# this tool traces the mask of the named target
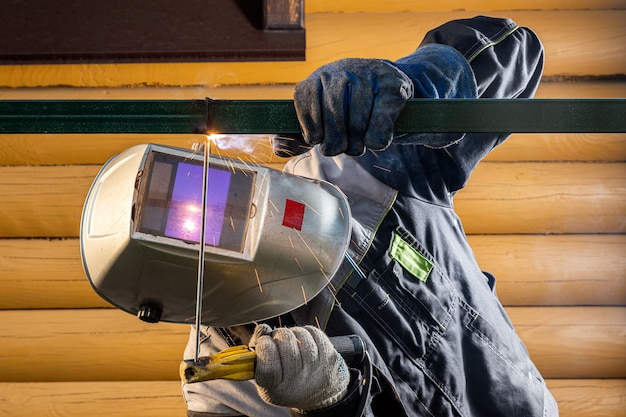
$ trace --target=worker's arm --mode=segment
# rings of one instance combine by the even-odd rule
[[[392,143],[418,144],[433,147],[444,147],[460,139],[463,134],[419,135],[404,135],[394,138],[394,124],[410,98],[475,98],[476,88],[470,66],[460,53],[451,47],[433,44],[420,48],[409,56],[396,62],[380,59],[342,59],[320,67],[305,79],[297,84],[294,93],[294,103],[306,145],[302,146],[302,139],[288,140],[275,139],[274,148],[285,153],[296,153],[300,150],[306,150],[308,146],[319,145],[321,153],[331,156],[343,153],[354,156],[362,155],[366,149],[384,150]]]
[[[454,20],[429,31],[419,47],[435,44],[445,44],[460,52],[470,65],[476,81],[477,93],[478,98],[500,98],[509,99],[533,97],[541,78],[544,61],[544,52],[541,42],[531,29],[518,26],[513,20],[483,16],[473,18]],[[469,134],[462,140],[439,153],[442,167],[447,170],[446,181],[449,192],[457,191],[464,186],[471,173],[481,159],[508,137],[508,132],[484,134],[477,133]]]

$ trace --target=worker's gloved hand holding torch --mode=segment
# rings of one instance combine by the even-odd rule
[[[413,83],[409,77],[388,61],[379,59],[363,59],[351,58],[341,60],[322,66],[302,81],[297,84],[294,93],[294,103],[305,141],[309,145],[319,144],[322,153],[329,156],[344,153],[355,156],[363,154],[366,148],[377,150],[384,149],[391,143],[395,121],[404,108],[407,100],[413,96]],[[297,139],[290,141],[279,138],[273,140],[273,149],[282,148],[298,154],[298,149],[306,150],[306,147],[299,147],[302,141]]]
[[[344,360],[333,346],[325,333],[313,326],[271,329],[266,323],[257,326],[249,344],[256,353],[255,378],[261,398],[267,403],[307,411],[329,407],[343,398],[347,391],[350,379],[349,370]]]

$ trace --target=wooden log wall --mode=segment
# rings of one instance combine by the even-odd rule
[[[92,291],[82,270],[78,242],[79,218],[86,192],[101,163],[132,144],[150,142],[189,146],[201,137],[171,135],[0,135],[0,415],[13,416],[185,416],[177,370],[188,333],[187,326],[160,323],[151,326],[109,306]],[[485,160],[455,202],[481,266],[498,276],[498,292],[519,333],[558,400],[562,416],[626,416],[626,138],[626,134],[516,135]],[[131,64],[0,66],[0,99],[92,99],[290,98],[294,83],[323,63],[348,56],[396,59],[412,51],[427,30],[450,19],[486,14],[510,17],[536,31],[546,47],[545,75],[537,96],[545,98],[626,97],[626,5],[623,0],[526,0],[506,2],[484,0],[423,2],[396,0],[381,2],[315,0],[306,3],[307,57],[305,62]],[[214,150],[278,167],[285,162],[270,155],[264,135],[242,142],[227,138]]]

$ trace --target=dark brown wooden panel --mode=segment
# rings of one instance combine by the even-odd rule
[[[11,64],[101,62],[141,62],[244,61],[304,60],[305,41],[302,0],[270,1],[271,8],[261,0],[154,0],[147,2],[136,0],[83,1],[61,0],[45,2],[19,2],[1,0],[0,33],[0,64]]]

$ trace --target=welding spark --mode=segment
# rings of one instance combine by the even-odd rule
[[[304,304],[307,305],[308,301],[306,295],[305,290],[303,285],[301,285],[302,292],[304,299]]]
[[[373,167],[387,172],[391,172],[391,169],[390,169],[383,167],[380,166],[375,164],[372,164]]]
[[[294,230],[296,233],[300,238],[318,263],[321,269],[322,268],[323,270],[324,266],[323,263],[322,263],[308,244],[305,240],[304,238],[299,231],[295,230]]]
[[[323,276],[326,278],[328,286],[332,289],[333,294],[337,291],[332,283],[330,278],[323,269],[320,268],[320,270]],[[339,301],[337,300],[336,300],[337,302]]]
[[[294,258],[295,261],[299,267],[302,272],[304,272],[304,270],[297,258]]]
[[[252,169],[249,164],[240,157],[237,157],[237,159],[249,169],[252,170]]]
[[[320,216],[321,216],[321,214],[310,206],[308,203],[303,200],[301,201],[312,211],[316,214]]]
[[[234,175],[236,173],[235,168],[232,162],[232,161],[229,160],[227,161]]]
[[[201,153],[203,153],[203,144],[198,142],[194,142],[192,145],[191,150],[192,148],[192,154],[190,158],[185,158],[185,161],[192,159],[197,155]]]
[[[262,293],[263,291],[262,285],[260,279],[257,269],[255,268],[254,270],[258,284],[260,292]]]
[[[381,157],[379,155],[379,154],[370,148],[366,149],[371,153],[377,158]]]

